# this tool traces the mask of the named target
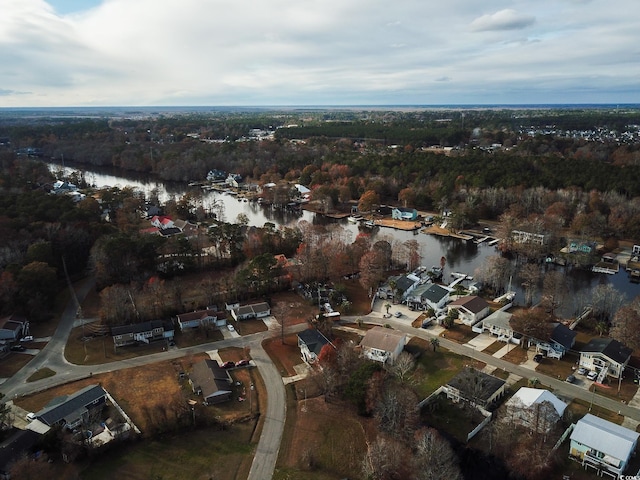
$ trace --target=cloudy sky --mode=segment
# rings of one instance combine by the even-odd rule
[[[0,107],[144,105],[311,105],[593,103],[640,103],[640,4],[636,0],[123,0],[2,0],[0,19]]]

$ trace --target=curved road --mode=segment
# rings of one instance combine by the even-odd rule
[[[249,475],[247,480],[263,480],[272,477],[275,467],[286,418],[286,393],[282,377],[261,345],[263,340],[276,334],[273,330],[209,343],[182,349],[176,349],[149,355],[100,365],[86,366],[70,364],[64,357],[64,348],[76,318],[77,306],[73,297],[62,314],[58,327],[51,339],[35,358],[12,377],[0,385],[0,389],[9,399],[43,390],[64,383],[88,377],[92,374],[110,372],[131,367],[136,367],[215,349],[247,345],[251,346],[251,355],[263,379],[267,392],[267,405],[263,427]],[[439,345],[455,353],[466,356],[526,378],[537,377],[544,384],[570,397],[578,398],[631,418],[640,421],[640,410],[610,398],[600,396],[575,385],[550,377],[441,337]],[[399,331],[428,340],[433,337],[427,330],[411,327],[411,319],[382,318],[382,312],[373,311],[362,319],[369,323],[388,324]],[[35,371],[45,366],[55,371],[56,375],[34,382],[27,383],[26,379]],[[76,294],[81,302],[94,284],[93,279],[89,278],[76,285]],[[285,328],[287,334],[297,332],[307,328],[306,323]]]

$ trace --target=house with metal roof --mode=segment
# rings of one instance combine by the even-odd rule
[[[597,337],[590,340],[580,352],[579,365],[588,369],[597,371],[599,374],[596,382],[601,383],[607,375],[616,378],[620,378],[631,357],[632,350],[616,340],[609,338]]]
[[[50,427],[56,425],[60,425],[71,430],[87,422],[91,414],[102,407],[105,404],[107,393],[101,386],[97,385],[90,385],[70,395],[66,395],[55,398],[41,410],[35,414],[36,419]]]
[[[388,328],[377,326],[367,331],[360,343],[363,355],[371,360],[386,363],[393,364],[403,350],[406,343],[406,335],[398,331]]]
[[[505,404],[505,412],[502,418],[508,422],[520,425],[526,428],[539,433],[547,433],[559,422],[562,417],[567,406],[567,404],[561,400],[548,390],[525,387],[521,387]]]
[[[570,438],[570,457],[579,460],[585,468],[590,467],[600,473],[605,473],[615,478],[624,473],[631,458],[635,451],[640,434],[629,429],[587,413],[583,418],[576,423]]]

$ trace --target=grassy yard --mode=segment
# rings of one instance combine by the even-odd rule
[[[472,331],[471,327],[464,325],[456,324],[451,328],[446,330],[440,335],[443,337],[461,344],[465,344],[466,343],[477,336],[478,334]]]
[[[462,443],[466,443],[468,433],[484,420],[484,418],[477,409],[469,407],[463,402],[456,404],[449,401],[444,394],[441,394],[433,404],[421,411],[421,418],[424,423],[452,436]]]
[[[116,478],[125,478],[129,480],[207,480],[211,479],[222,480],[234,480],[238,478],[245,478],[248,472],[246,462],[252,457],[253,449],[251,442],[253,431],[253,422],[236,424],[223,430],[211,428],[203,428],[161,437],[130,444],[100,456],[89,466],[81,469],[80,478],[87,480],[106,480]]]
[[[54,376],[56,372],[50,369],[45,367],[38,370],[27,379],[27,382],[31,382],[36,381]]]
[[[492,355],[497,352],[502,348],[505,346],[505,342],[495,341],[482,351],[482,352],[487,354]]]
[[[578,399],[574,399],[567,407],[573,418],[577,419],[581,418],[588,413],[590,413],[601,418],[620,425],[624,419],[624,417],[614,412],[605,409],[596,405],[591,405],[590,402]]]
[[[439,347],[436,352],[428,349],[419,357],[416,366],[414,377],[417,383],[416,389],[420,399],[425,398],[441,386],[445,384],[459,372],[467,360],[466,357],[462,357],[449,351]]]

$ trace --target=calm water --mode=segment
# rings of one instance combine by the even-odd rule
[[[91,170],[84,169],[86,180],[97,187],[109,186],[122,188],[129,187],[141,190],[148,196],[154,189],[162,202],[172,197],[179,199],[186,191],[198,192],[202,197],[201,201],[204,208],[217,210],[221,219],[228,222],[234,222],[241,213],[247,216],[250,225],[260,227],[269,222],[279,225],[294,226],[301,221],[322,225],[337,224],[349,232],[353,241],[360,232],[356,225],[350,223],[345,219],[339,220],[331,219],[307,211],[293,212],[272,209],[253,202],[246,202],[231,195],[215,192],[206,192],[196,187],[189,187],[183,184],[161,182],[126,172]],[[493,246],[462,241],[457,239],[438,237],[415,232],[409,232],[386,228],[377,228],[370,232],[374,241],[384,239],[392,242],[396,241],[417,240],[421,247],[422,264],[427,267],[440,264],[440,260],[443,256],[447,259],[446,272],[461,272],[472,276],[482,266],[486,258],[498,254]],[[574,270],[566,274],[567,287],[570,293],[561,310],[562,315],[570,316],[584,305],[589,303],[590,292],[596,285],[610,283],[629,300],[640,294],[640,284],[633,284],[628,281],[627,273],[621,270],[617,275],[597,274]],[[514,268],[514,276],[510,287],[517,292],[516,303],[523,300],[524,296],[517,275],[517,268]],[[50,163],[49,168],[56,173],[61,170],[61,165]],[[65,166],[65,175],[69,174],[75,169]]]

